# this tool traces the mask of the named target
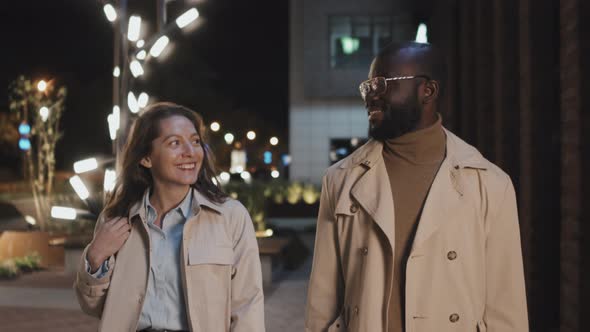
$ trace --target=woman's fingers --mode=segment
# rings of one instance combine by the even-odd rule
[[[127,218],[120,218],[117,222],[112,225],[113,229],[114,230],[118,231],[118,230],[127,226],[129,226],[129,223],[127,222]]]

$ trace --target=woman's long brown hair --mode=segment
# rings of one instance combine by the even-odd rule
[[[140,161],[151,152],[152,143],[160,134],[160,121],[173,116],[183,116],[193,123],[201,140],[204,152],[203,162],[196,182],[190,185],[211,201],[221,203],[227,199],[227,195],[223,192],[219,185],[214,184],[212,178],[216,176],[213,154],[206,143],[206,131],[201,115],[185,107],[168,102],[161,102],[152,105],[148,108],[135,120],[123,152],[120,167],[121,171],[118,175],[113,193],[104,209],[104,213],[107,218],[111,218],[119,216],[127,216],[132,205],[142,199],[146,190],[154,184],[150,171],[146,168],[140,165]]]

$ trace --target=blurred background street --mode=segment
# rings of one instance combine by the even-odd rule
[[[590,313],[590,209],[590,104],[590,0],[175,0],[26,0],[4,2],[0,7],[0,27],[3,33],[0,67],[0,331],[96,331],[97,321],[80,313],[71,288],[73,272],[84,247],[91,241],[96,219],[113,189],[121,154],[131,123],[151,104],[168,100],[198,111],[206,126],[206,143],[215,156],[218,170],[213,179],[232,197],[242,202],[252,217],[258,240],[266,295],[266,325],[269,332],[302,331],[306,290],[312,255],[322,176],[327,168],[354,152],[367,141],[367,112],[357,86],[366,79],[372,59],[382,47],[392,42],[412,41],[433,44],[443,53],[447,71],[442,96],[442,123],[510,175],[517,194],[531,332],[582,332]]]
[[[38,331],[59,332],[96,332],[98,325],[98,320],[85,314],[80,310],[72,288],[74,276],[66,273],[61,269],[52,269],[31,274],[24,275],[17,279],[0,281],[0,321],[3,322],[0,330],[5,331],[34,332]],[[265,287],[265,318],[267,331],[299,332],[304,330],[304,312],[307,286],[311,265],[311,255],[306,258],[304,262],[294,270],[286,270],[283,265],[275,268],[272,285]],[[308,249],[313,249],[313,233],[299,228],[297,235]]]

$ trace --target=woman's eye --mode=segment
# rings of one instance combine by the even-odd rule
[[[179,145],[179,141],[178,140],[174,140],[172,141],[171,141],[170,145],[175,146]]]
[[[194,141],[193,139],[193,144],[196,145],[200,145],[201,143],[200,139],[195,139]]]

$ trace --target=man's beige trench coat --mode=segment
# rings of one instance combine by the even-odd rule
[[[497,167],[482,157],[477,150],[445,130],[447,138],[446,156],[433,182],[424,207],[406,266],[405,332],[521,332],[528,331],[528,322],[522,259],[515,193],[510,178]],[[307,332],[332,331],[378,332],[387,330],[387,315],[393,281],[394,207],[389,179],[382,156],[382,144],[373,139],[349,157],[332,166],[324,175],[311,279],[309,284],[305,328]]]
[[[259,255],[253,225],[246,209],[237,201],[229,200],[220,205],[211,202],[197,191],[193,190],[192,216],[184,224],[181,258],[181,274],[190,330],[194,332],[238,331],[249,332],[265,331],[262,281]],[[101,279],[93,279],[85,269],[85,263],[82,259],[74,286],[81,307],[86,313],[101,318],[99,332],[135,332],[142,308],[148,280],[150,243],[143,204],[138,203],[131,210],[129,217],[132,227],[131,234],[119,252],[109,260],[109,274]],[[104,221],[99,217],[99,223]]]

